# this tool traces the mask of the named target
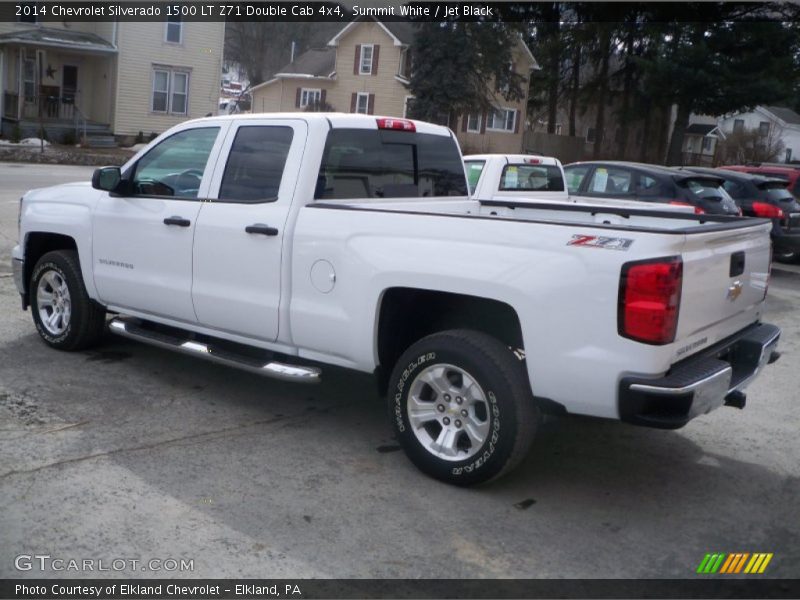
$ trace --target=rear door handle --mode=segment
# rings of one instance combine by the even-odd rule
[[[189,227],[191,224],[190,220],[183,218],[179,216],[174,216],[163,219],[163,223],[167,225],[173,225],[183,227]]]
[[[277,236],[279,232],[277,228],[273,227],[261,223],[257,223],[252,225],[245,227],[245,231],[249,234],[260,234],[268,236]]]

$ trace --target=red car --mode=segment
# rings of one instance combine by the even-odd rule
[[[787,164],[784,166],[779,166],[775,164],[762,164],[758,165],[726,165],[720,168],[748,173],[757,174],[783,179],[789,181],[788,190],[798,199],[800,199],[800,164]]]

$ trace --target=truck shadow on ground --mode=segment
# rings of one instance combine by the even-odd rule
[[[341,576],[442,576],[448,549],[458,548],[465,565],[488,553],[501,562],[483,564],[479,573],[488,576],[523,576],[531,557],[519,552],[529,541],[498,545],[498,536],[516,540],[535,538],[537,544],[563,544],[563,528],[583,528],[588,538],[647,544],[683,538],[690,547],[711,548],[738,540],[797,548],[796,500],[800,495],[800,480],[775,473],[769,465],[732,458],[735,446],[752,443],[746,439],[725,439],[713,414],[689,425],[695,433],[651,430],[608,421],[571,417],[548,420],[541,426],[531,452],[515,471],[499,481],[466,490],[439,483],[416,471],[392,439],[384,401],[378,397],[372,376],[326,367],[322,384],[312,387],[272,380],[112,337],[94,351],[76,354],[52,353],[31,335],[17,341],[23,352],[0,349],[7,368],[25,368],[26,356],[41,355],[50,361],[51,378],[61,375],[80,386],[42,388],[35,392],[37,404],[64,421],[86,421],[64,451],[77,455],[108,449],[107,455],[90,460],[112,460],[152,490],[185,505],[187,528],[207,522],[223,523],[259,545],[265,540],[285,554],[299,553],[322,570],[332,561],[324,553],[364,553],[364,543],[372,550],[357,569]],[[664,576],[663,565],[687,560],[665,552],[660,560],[640,567],[639,576]],[[473,522],[478,514],[494,515],[442,537],[452,521]],[[392,554],[402,547],[408,565],[392,567]],[[147,520],[134,506],[131,519]],[[416,542],[428,550],[409,550]],[[441,546],[431,550],[433,539]]]

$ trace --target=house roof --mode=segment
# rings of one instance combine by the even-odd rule
[[[700,135],[705,136],[709,134],[712,130],[716,128],[716,124],[705,124],[695,123],[689,125],[686,130],[686,133],[692,135]]]
[[[317,48],[308,50],[297,57],[294,61],[287,64],[278,70],[276,76],[289,76],[297,74],[318,77],[330,77],[335,70],[335,58],[336,52],[335,48],[330,47],[328,48]]]
[[[387,34],[392,40],[394,46],[409,46],[413,41],[414,31],[412,22],[384,22],[371,16],[359,17],[349,23],[343,28],[328,42],[328,46],[338,46],[339,42],[345,35],[363,21],[371,20],[379,25]]]
[[[789,108],[772,106],[765,106],[764,108],[783,121],[788,124],[800,125],[800,114]]]
[[[0,35],[0,45],[7,44],[17,44],[56,47],[78,51],[112,53],[118,51],[112,44],[94,33],[82,32],[60,29],[38,27],[33,29],[12,32]]]

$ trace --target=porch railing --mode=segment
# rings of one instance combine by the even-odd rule
[[[19,95],[16,93],[8,92],[4,92],[3,99],[3,117],[7,118],[16,119],[18,116],[18,109]]]
[[[36,119],[73,120],[75,111],[75,103],[76,97],[74,94],[68,95],[55,95],[42,94],[33,96],[24,96],[22,110],[22,119]]]

